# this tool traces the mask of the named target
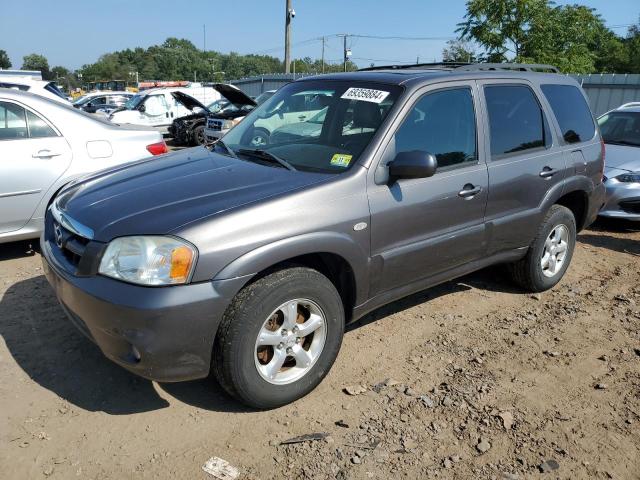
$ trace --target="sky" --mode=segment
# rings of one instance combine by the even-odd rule
[[[50,66],[61,65],[71,69],[96,61],[101,54],[126,48],[143,47],[161,43],[168,37],[187,38],[199,47],[222,52],[263,53],[283,58],[285,0],[234,0],[230,1],[198,0],[167,1],[109,0],[97,8],[88,7],[92,2],[73,0],[50,1],[32,0],[16,3],[11,7],[0,7],[0,48],[7,51],[15,69],[22,65],[22,56],[37,52],[47,57]],[[466,9],[464,0],[328,0],[292,0],[296,14],[292,24],[292,56],[321,58],[321,43],[319,37],[340,33],[383,36],[405,36],[430,38],[426,40],[348,38],[354,61],[361,66],[406,62],[439,60],[447,38],[455,37],[456,24],[462,20]],[[639,21],[640,4],[639,0],[574,0],[555,3],[577,3],[595,8],[618,34],[625,34],[627,25]],[[332,63],[340,63],[342,56],[342,38],[327,37],[325,58]]]

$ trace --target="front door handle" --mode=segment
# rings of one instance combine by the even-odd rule
[[[556,170],[553,169],[547,166],[545,166],[541,172],[539,174],[540,177],[545,178],[549,178],[556,174]]]
[[[304,115],[300,115],[298,118],[301,122],[305,120],[306,118],[306,116]]]
[[[459,196],[466,199],[470,199],[472,198],[482,191],[482,187],[478,186],[474,186],[473,184],[466,184],[463,188],[458,194],[458,196]]]
[[[44,149],[37,152],[32,155],[32,158],[38,158],[45,159],[61,155],[61,153],[53,152],[47,149]]]

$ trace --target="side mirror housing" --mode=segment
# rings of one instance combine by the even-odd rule
[[[393,161],[389,163],[389,176],[391,180],[401,179],[422,178],[431,177],[436,173],[437,167],[437,159],[433,154],[422,151],[415,150],[398,153]]]
[[[139,106],[138,109],[141,113],[144,113],[146,110],[146,108],[144,104],[143,104]]]

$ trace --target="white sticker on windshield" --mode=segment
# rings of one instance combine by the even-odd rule
[[[357,88],[351,87],[345,91],[345,92],[341,97],[342,99],[355,100],[365,101],[374,103],[379,104],[388,96],[390,92],[372,89],[362,88]]]

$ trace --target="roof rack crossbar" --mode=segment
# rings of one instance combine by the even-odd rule
[[[528,71],[533,72],[545,72],[560,73],[559,69],[555,66],[544,64],[534,64],[512,63],[477,63],[475,64],[466,64],[455,69],[458,71],[481,71],[504,70]]]

